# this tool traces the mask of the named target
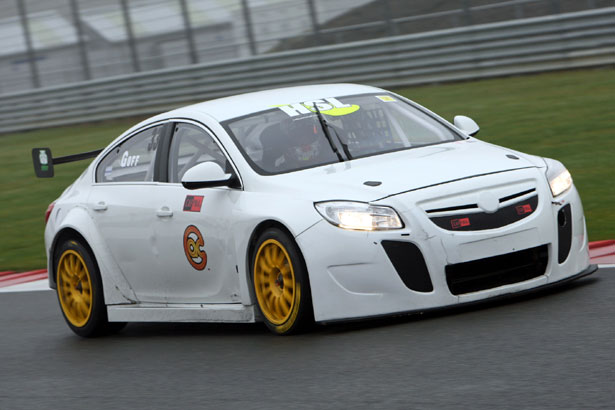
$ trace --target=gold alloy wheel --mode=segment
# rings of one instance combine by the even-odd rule
[[[290,258],[284,246],[278,241],[274,239],[269,239],[261,244],[256,254],[254,265],[254,286],[256,295],[262,312],[269,321],[275,325],[279,325],[287,321],[290,317],[295,306],[295,295],[297,286],[292,263]]]
[[[89,271],[85,262],[81,255],[77,252],[69,249],[62,254],[58,263],[57,270],[57,284],[58,294],[61,306],[64,313],[69,322],[76,327],[83,327],[88,321],[91,315],[93,306],[92,284]]]

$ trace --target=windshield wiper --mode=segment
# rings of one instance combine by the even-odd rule
[[[348,147],[348,144],[343,142],[337,131],[335,126],[332,126],[329,128],[334,129],[333,130],[338,140],[342,147],[344,152],[349,160],[353,159]],[[329,124],[327,123],[325,124],[329,127]]]
[[[314,102],[314,108],[315,110],[322,129],[332,149],[337,156],[340,162],[344,162],[344,158],[340,153],[331,136],[329,132],[329,128],[320,111]],[[338,138],[339,140],[339,135]]]

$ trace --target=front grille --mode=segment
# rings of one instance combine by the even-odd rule
[[[456,211],[460,210],[479,209],[478,203],[459,205],[442,208],[427,209],[425,212],[429,214],[448,212]],[[503,197],[499,198],[499,203],[503,203],[509,201],[513,199],[518,198],[536,191],[535,187],[530,189],[519,192]]]
[[[548,263],[548,245],[543,245],[538,247],[482,259],[446,266],[446,276],[448,287],[452,294],[457,295],[469,293],[493,288],[505,285],[521,282],[532,279],[544,274]]]
[[[381,242],[386,253],[402,281],[409,289],[420,292],[431,292],[433,287],[427,267],[423,256],[419,248],[414,244],[409,242],[385,240]]]
[[[499,199],[499,202],[502,203],[522,196],[533,192],[537,189],[534,188],[532,188],[527,190],[510,195],[507,196]]]
[[[536,210],[538,203],[538,196],[536,195],[503,207],[492,213],[480,212],[466,213],[443,216],[431,217],[430,220],[441,228],[452,231],[474,231],[499,228],[510,224],[516,222],[529,216]]]

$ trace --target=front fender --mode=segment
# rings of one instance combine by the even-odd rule
[[[251,242],[255,237],[254,233],[262,223],[270,222],[286,227],[293,239],[323,218],[315,210],[312,202],[304,199],[290,199],[282,195],[276,196],[269,194],[245,191],[233,212],[233,218],[235,222],[232,228],[235,241],[237,260],[236,270],[239,275],[239,284],[242,302],[245,306],[256,303],[251,284],[250,273],[250,258],[249,251]]]

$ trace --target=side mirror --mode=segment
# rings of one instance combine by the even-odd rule
[[[471,136],[475,135],[479,132],[480,128],[476,122],[472,118],[465,116],[459,115],[454,117],[454,125],[458,128],[466,133]]]
[[[195,189],[215,187],[226,186],[233,187],[236,185],[237,179],[235,175],[231,174],[226,174],[220,165],[211,161],[207,161],[196,165],[186,171],[181,180],[182,185],[187,189],[193,190]]]

